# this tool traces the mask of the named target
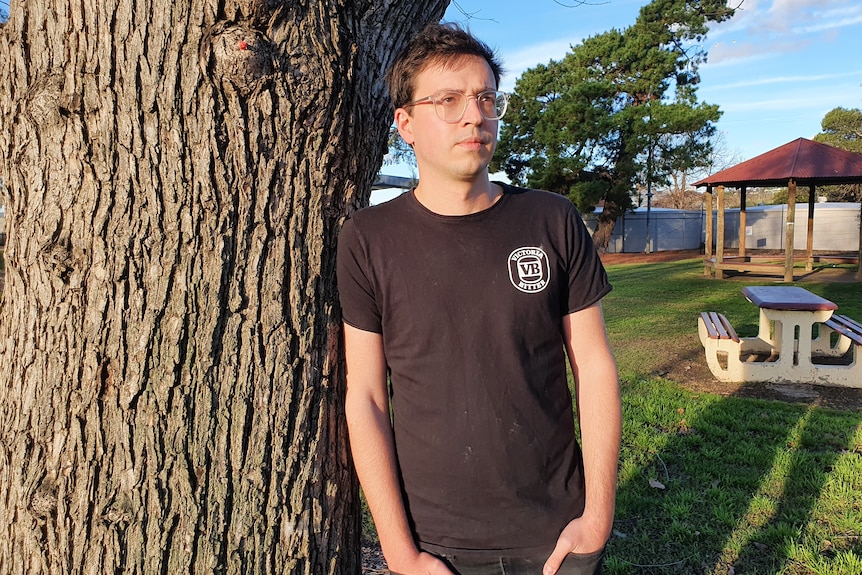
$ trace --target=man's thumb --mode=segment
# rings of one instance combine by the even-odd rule
[[[554,550],[549,557],[546,562],[543,569],[543,575],[555,575],[559,569],[569,552],[564,543],[558,541],[558,542]]]

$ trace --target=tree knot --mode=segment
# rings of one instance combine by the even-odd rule
[[[68,283],[72,272],[74,268],[71,245],[68,239],[56,239],[48,242],[40,248],[40,254],[43,261],[53,274],[60,278],[64,283]]]
[[[34,516],[42,519],[46,519],[55,515],[57,504],[57,487],[55,481],[45,478],[33,494],[30,501],[30,509]]]
[[[199,52],[199,61],[204,75],[222,84],[223,88],[231,88],[245,97],[262,91],[271,79],[275,69],[272,45],[268,38],[258,31],[230,22],[223,22],[211,28],[204,36]]]

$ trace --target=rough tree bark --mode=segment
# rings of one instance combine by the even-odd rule
[[[601,253],[606,253],[615,225],[615,223],[621,211],[616,203],[609,199],[605,199],[603,210],[597,215],[597,224],[596,229],[593,233],[592,238],[597,250]]]
[[[366,202],[385,149],[390,111],[382,76],[393,55],[423,23],[440,18],[449,0],[170,1],[166,0],[12,0],[9,21],[0,26],[0,173],[7,191],[6,279],[0,337],[0,574],[73,573],[351,573],[359,572],[357,487],[350,464],[342,412],[344,378],[334,274],[334,246],[344,215]]]

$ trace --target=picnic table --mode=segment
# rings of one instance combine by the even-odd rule
[[[743,296],[759,308],[758,336],[741,339],[726,317],[716,312],[703,312],[698,322],[699,335],[705,350],[707,362],[713,374],[719,381],[749,382],[753,381],[811,383],[862,388],[862,362],[858,358],[862,344],[862,325],[846,316],[835,315],[838,306],[833,302],[798,286],[749,286],[742,289]]]

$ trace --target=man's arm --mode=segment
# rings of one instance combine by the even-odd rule
[[[385,359],[381,335],[357,329],[344,324],[347,377],[346,415],[354,464],[376,527],[382,550],[391,572],[401,574],[451,574],[444,564],[432,556],[418,550],[412,537],[400,488],[390,418]]]
[[[601,304],[597,304],[566,316],[563,322],[565,341],[576,383],[576,400],[580,427],[585,476],[586,502],[583,515],[570,523],[563,531],[553,552],[546,563],[543,574],[550,575],[556,573],[568,553],[591,553],[600,550],[606,542],[612,529],[615,504],[616,481],[621,435],[621,405],[617,369],[608,342],[603,319]]]

